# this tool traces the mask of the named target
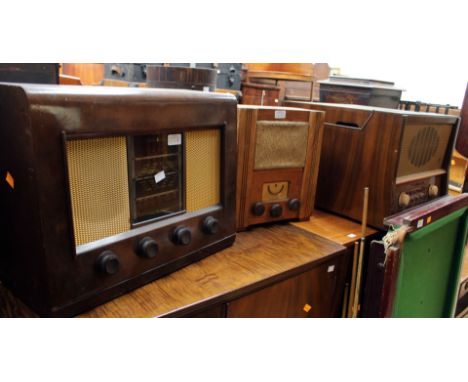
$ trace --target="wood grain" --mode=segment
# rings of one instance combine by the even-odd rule
[[[61,73],[65,75],[71,75],[69,76],[79,77],[82,84],[85,85],[98,85],[104,78],[104,64],[98,64],[86,63],[82,64],[74,63],[63,63],[61,67]]]
[[[344,246],[352,246],[356,240],[361,236],[361,225],[348,219],[316,209],[308,221],[300,222],[293,222],[290,224],[313,233]],[[373,235],[379,231],[368,227],[366,231],[366,237]]]
[[[81,317],[135,317],[182,316],[204,308],[214,308],[224,302],[236,299],[246,294],[309,270],[344,253],[344,247],[295,227],[286,224],[255,228],[238,234],[236,241],[233,246],[176,272],[122,296],[81,315]]]

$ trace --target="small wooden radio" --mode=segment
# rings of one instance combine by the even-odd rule
[[[317,206],[356,220],[361,220],[363,203],[363,189],[369,186],[368,224],[379,229],[384,229],[384,218],[446,194],[448,190],[448,175],[450,160],[459,121],[457,117],[442,114],[422,113],[391,109],[351,105],[295,102],[287,102],[289,106],[303,107],[309,109],[325,111],[324,135],[317,189]]]
[[[311,214],[313,209],[323,130],[323,113],[295,108],[239,105],[238,110],[237,216],[237,226],[240,231],[251,225],[288,219],[307,219]]]
[[[232,244],[235,238],[235,200],[236,148],[236,99],[230,95],[181,90],[36,85],[0,84],[0,91],[0,205],[2,250],[0,257],[0,279],[11,291],[39,314],[46,316],[71,316],[104,302]]]

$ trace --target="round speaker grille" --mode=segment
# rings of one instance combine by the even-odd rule
[[[413,138],[410,144],[408,155],[409,160],[413,165],[417,167],[421,167],[431,160],[432,156],[436,153],[439,143],[439,138],[438,131],[434,128],[430,126],[426,126],[419,131]]]

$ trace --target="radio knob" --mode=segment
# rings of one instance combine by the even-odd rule
[[[204,219],[202,226],[202,229],[205,233],[210,234],[214,234],[218,233],[220,227],[219,222],[217,219],[211,216],[209,216]]]
[[[173,235],[173,239],[176,244],[181,245],[187,245],[191,243],[191,233],[190,229],[184,226],[179,226],[174,230]]]
[[[282,208],[280,204],[273,204],[271,208],[270,209],[270,216],[276,218],[276,217],[280,217],[282,214]]]
[[[430,185],[428,191],[428,193],[429,197],[433,198],[439,195],[439,189],[437,185]]]
[[[120,261],[117,255],[113,251],[107,250],[100,254],[98,258],[96,263],[99,271],[105,274],[112,275],[117,273],[120,267]]]
[[[159,249],[158,245],[156,241],[150,237],[144,237],[139,241],[137,249],[137,254],[142,257],[149,258],[154,258],[157,254]]]
[[[410,204],[411,198],[411,197],[408,193],[404,192],[401,192],[399,196],[399,205],[401,208],[405,208],[406,207]]]
[[[293,198],[295,199],[290,199],[288,202],[288,206],[290,210],[295,211],[299,210],[300,206],[300,202],[299,199]]]
[[[263,215],[265,211],[265,207],[263,203],[261,202],[256,202],[252,207],[252,211],[253,215],[258,216],[259,216]]]

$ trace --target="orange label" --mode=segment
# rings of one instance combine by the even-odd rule
[[[305,304],[303,308],[303,309],[307,314],[311,309],[312,307],[308,304]]]
[[[432,220],[432,216],[428,216],[426,220],[426,223],[429,224]]]
[[[6,177],[5,179],[8,184],[9,184],[12,189],[14,189],[14,179],[12,175],[8,172],[7,171]]]

